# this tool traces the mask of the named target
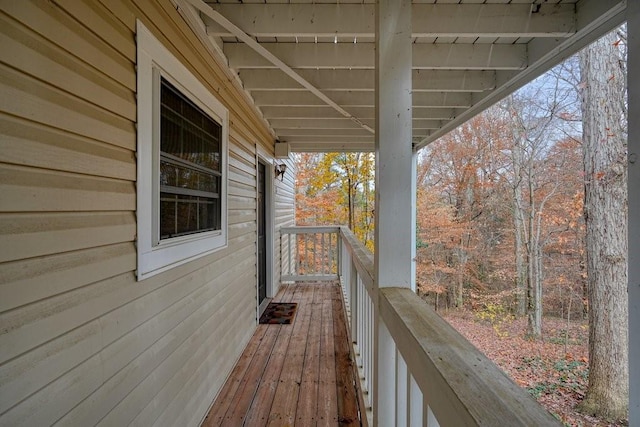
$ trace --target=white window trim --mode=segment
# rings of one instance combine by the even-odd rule
[[[137,221],[137,279],[142,280],[193,260],[212,253],[227,246],[228,228],[227,197],[227,182],[229,126],[228,111],[194,75],[156,39],[153,35],[141,22],[137,20]],[[200,233],[159,241],[159,145],[160,111],[159,101],[160,75],[168,80],[193,102],[222,125],[221,146],[221,190],[220,194],[221,212],[221,230]]]

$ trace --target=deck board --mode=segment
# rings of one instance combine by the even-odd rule
[[[300,343],[305,342],[308,336],[311,319],[311,306],[314,294],[304,290],[298,300],[299,305],[295,320],[292,334],[287,353],[287,368],[283,369],[277,389],[275,393],[274,400],[269,418],[268,425],[273,426],[292,425],[294,424],[300,388],[306,346],[300,345]]]
[[[337,283],[299,283],[283,286],[274,300],[295,302],[299,305],[292,325],[259,325],[257,329],[204,421],[202,426],[287,426],[300,425],[309,426],[360,425],[358,396],[340,288]]]

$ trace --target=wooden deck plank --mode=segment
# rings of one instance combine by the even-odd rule
[[[346,322],[342,321],[334,323],[334,333],[337,392],[338,422],[340,426],[352,426],[361,425],[359,408],[358,387],[358,382],[355,380],[356,370]],[[334,316],[344,316],[343,304],[340,293],[332,299]]]
[[[264,327],[257,329],[244,351],[226,382],[217,397],[202,425],[204,427],[212,427],[220,424],[229,407],[232,403],[235,395],[243,380],[244,376],[250,365],[262,339],[268,328]]]
[[[301,382],[305,351],[305,345],[309,330],[311,319],[311,303],[313,302],[314,288],[309,286],[299,286],[300,294],[295,295],[299,298],[299,305],[294,326],[287,353],[287,368],[283,370],[277,387],[267,425],[276,426],[294,425]]]
[[[321,343],[318,394],[318,403],[317,416],[318,426],[335,426],[338,422],[336,375],[333,317],[333,306],[330,293],[322,302]]]
[[[260,345],[268,329],[266,325],[258,325],[256,331],[251,339],[219,394],[208,414],[203,422],[202,426],[216,426],[222,423],[229,408],[235,400],[236,394],[241,386],[246,380],[246,374]],[[291,285],[283,284],[277,296],[284,301],[292,299],[295,288]]]
[[[321,298],[322,286],[317,286],[314,293],[314,298],[311,304],[311,321],[307,338],[301,383],[296,414],[296,425],[315,425],[317,418],[317,391],[319,372],[319,361],[320,345],[321,321],[322,304],[317,300]]]
[[[277,338],[261,379],[252,404],[246,416],[245,425],[265,425],[268,421],[271,408],[286,358],[292,333],[299,313],[294,316],[293,324],[273,325],[279,330]],[[301,298],[301,291],[293,286],[288,286],[283,297],[278,301],[296,301],[296,299]]]
[[[264,336],[260,341],[258,350],[255,354],[236,392],[232,403],[220,424],[224,426],[233,426],[242,425],[249,407],[254,398],[256,391],[274,345],[278,334],[278,328],[269,328],[270,325],[258,325],[258,328],[266,327],[267,330]]]
[[[276,345],[283,325],[258,325],[258,329],[263,328],[268,329],[260,342],[258,351],[254,353],[252,361],[249,367],[245,372],[244,376],[241,381],[241,385],[237,390],[233,399],[233,403],[228,410],[221,421],[220,425],[225,426],[235,426],[245,424],[247,417],[256,403],[261,403],[255,398],[262,382],[265,371]],[[290,285],[285,285],[278,293],[274,299],[280,302],[287,302],[292,300],[295,291],[295,287]]]
[[[340,289],[338,283],[299,283],[292,285],[283,285],[273,301],[298,302],[297,312],[292,325],[259,325],[255,333],[204,422],[204,426],[225,425],[272,426],[360,425],[359,408],[354,369]]]

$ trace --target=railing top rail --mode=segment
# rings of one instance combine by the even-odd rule
[[[428,396],[432,410],[441,425],[469,425],[494,426],[498,425],[521,426],[561,426],[560,422],[544,409],[523,389],[510,380],[498,367],[420,299],[414,292],[407,288],[380,288],[380,313],[411,373],[422,390],[439,390]]]
[[[370,291],[373,289],[374,273],[374,257],[370,250],[362,243],[348,227],[342,226],[340,228],[341,236],[349,252],[361,278],[366,286]]]
[[[291,227],[283,227],[280,229],[282,234],[302,234],[325,233],[338,233],[340,229],[340,226],[293,226]]]

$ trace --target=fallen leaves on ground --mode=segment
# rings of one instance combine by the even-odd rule
[[[526,389],[548,410],[555,415],[567,426],[593,427],[627,425],[626,419],[614,424],[579,413],[574,408],[583,399],[588,383],[588,327],[586,321],[571,321],[568,328],[566,319],[548,318],[543,319],[543,340],[525,339],[526,319],[511,319],[493,323],[481,320],[470,311],[450,311],[447,313],[439,312],[448,322],[503,370],[517,384]]]

